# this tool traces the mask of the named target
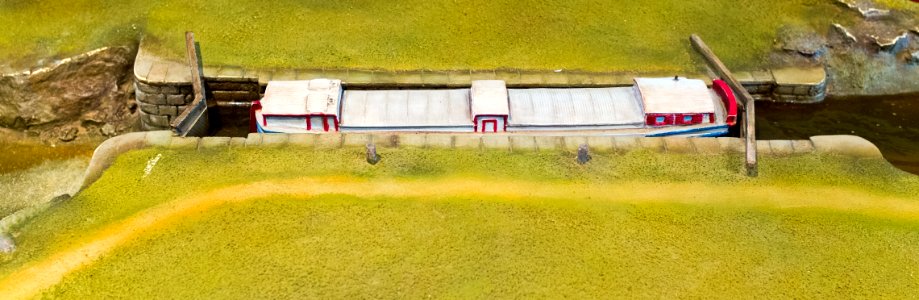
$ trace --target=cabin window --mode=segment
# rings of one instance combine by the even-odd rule
[[[665,122],[665,117],[663,116],[659,116],[655,118],[655,123],[657,124],[661,124]]]
[[[693,118],[693,116],[691,115],[685,115],[687,116],[683,116],[683,122],[686,123],[691,123]]]

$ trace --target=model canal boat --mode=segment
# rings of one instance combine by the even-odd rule
[[[353,90],[344,88],[340,80],[318,79],[303,81],[273,81],[268,83],[264,97],[252,106],[251,131],[266,133],[380,132],[387,132],[512,133],[519,132],[548,134],[577,132],[585,134],[647,136],[724,136],[736,120],[737,106],[733,94],[724,82],[715,79],[710,90],[702,80],[674,77],[670,78],[636,78],[634,86],[601,88],[506,88],[505,82],[500,80],[473,81],[471,87],[463,89],[391,90]]]

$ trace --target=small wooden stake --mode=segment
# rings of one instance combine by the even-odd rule
[[[377,153],[376,148],[374,144],[367,144],[366,147],[366,159],[369,164],[374,165],[380,161],[381,159],[379,155]]]
[[[589,148],[587,144],[581,144],[578,148],[577,160],[579,164],[585,164],[591,160],[592,158],[589,153]]]
[[[743,126],[742,134],[745,141],[745,156],[746,160],[745,165],[748,176],[753,177],[758,176],[757,148],[755,129],[755,105],[753,97],[748,92],[732,74],[730,71],[701,39],[701,38],[694,34],[690,38],[693,48],[703,56],[709,65],[732,89],[737,94],[744,109]]]

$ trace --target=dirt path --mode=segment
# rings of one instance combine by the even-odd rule
[[[67,275],[91,264],[117,247],[138,236],[174,223],[189,215],[203,212],[224,204],[282,195],[305,197],[327,194],[338,194],[362,197],[415,197],[425,199],[434,199],[453,196],[505,199],[509,201],[532,198],[585,199],[592,201],[613,201],[623,203],[666,203],[711,204],[778,208],[813,207],[839,211],[861,213],[889,218],[919,219],[919,201],[892,197],[882,197],[863,192],[836,188],[791,189],[776,187],[717,187],[708,185],[683,183],[673,184],[628,183],[620,184],[562,184],[521,181],[489,181],[461,178],[452,178],[425,180],[388,180],[368,181],[360,179],[339,177],[310,177],[292,180],[260,182],[227,187],[211,191],[189,195],[142,211],[128,218],[112,224],[84,237],[72,247],[25,266],[0,281],[0,294],[6,299],[19,299],[35,297],[44,290],[55,285]]]

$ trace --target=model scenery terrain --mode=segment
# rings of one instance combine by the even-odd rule
[[[400,0],[384,1],[228,1],[0,0],[0,154],[0,299],[154,299],[655,298],[915,298],[919,289],[919,2],[908,0],[673,1]]]

